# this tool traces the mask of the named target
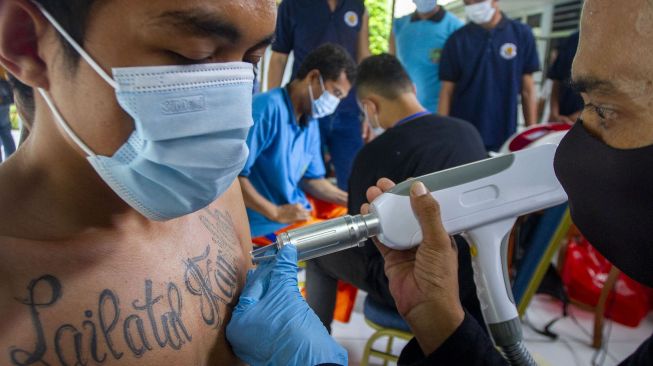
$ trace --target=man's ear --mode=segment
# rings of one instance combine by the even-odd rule
[[[379,96],[373,93],[371,93],[366,96],[368,109],[368,112],[372,114],[380,114],[379,110],[381,107]]]
[[[48,28],[47,20],[41,14],[37,7],[28,0],[0,0],[0,63],[6,70],[23,83],[32,87],[48,88],[47,67],[45,61],[41,58],[40,45]]]
[[[312,69],[307,75],[308,82],[311,83],[315,80],[318,84],[319,83],[320,71],[317,69]]]

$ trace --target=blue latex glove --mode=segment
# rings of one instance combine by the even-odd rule
[[[267,365],[292,366],[313,366],[323,364],[347,365],[347,352],[329,334],[317,316],[308,305],[299,292],[297,278],[297,252],[295,246],[287,245],[277,255],[275,259],[261,264],[255,269],[248,273],[247,282],[226,331],[226,335],[236,355],[251,366]]]

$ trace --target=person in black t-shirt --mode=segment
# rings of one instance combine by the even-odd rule
[[[373,127],[387,129],[384,133],[363,148],[355,159],[349,183],[349,199],[348,210],[350,214],[358,214],[362,204],[367,202],[366,190],[381,178],[386,177],[396,182],[476,161],[488,157],[481,138],[474,126],[464,121],[435,115],[428,112],[418,101],[414,85],[402,66],[394,56],[385,54],[368,58],[360,65],[357,83],[357,95],[362,109]],[[365,291],[378,303],[394,308],[395,304],[389,290],[382,257],[373,243],[369,242],[363,247],[352,249],[312,260],[307,263],[307,301],[329,330],[332,321],[338,280],[344,280]],[[482,321],[473,283],[468,247],[462,238],[456,238],[459,245],[460,279],[460,295],[463,303],[469,312]]]

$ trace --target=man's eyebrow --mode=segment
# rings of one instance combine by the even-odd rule
[[[617,87],[610,81],[596,78],[592,77],[577,77],[571,81],[570,86],[575,90],[580,93],[587,93],[596,92],[605,94],[609,94],[617,92]]]
[[[261,48],[266,47],[270,45],[274,42],[275,38],[275,33],[272,33],[264,38],[259,42],[257,44],[250,48],[250,50],[255,50]]]
[[[223,38],[231,43],[235,43],[240,39],[242,35],[238,28],[230,22],[211,11],[200,8],[195,8],[181,11],[171,11],[165,12],[157,17],[158,24],[170,24],[191,34],[202,37]]]

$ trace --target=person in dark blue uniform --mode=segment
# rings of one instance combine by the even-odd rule
[[[279,6],[276,31],[276,38],[273,44],[268,76],[268,89],[280,87],[289,54],[293,51],[294,59],[291,79],[294,79],[299,67],[310,52],[324,43],[335,43],[345,48],[354,60],[360,61],[369,55],[368,15],[362,0],[284,0]],[[346,190],[349,176],[355,155],[363,146],[361,114],[356,102],[354,93],[350,93],[349,97],[344,100],[334,114],[320,119],[320,129],[323,147],[328,150],[335,172],[339,189]]]
[[[554,163],[557,176],[568,195],[571,214],[575,223],[596,249],[628,276],[649,287],[653,287],[653,198],[650,193],[653,181],[653,86],[653,32],[645,31],[653,29],[653,2],[649,0],[614,1],[610,0],[586,0],[583,11],[580,44],[573,68],[573,79],[586,104],[580,119],[560,144]],[[399,252],[378,244],[383,257],[390,290],[399,310],[417,338],[404,351],[398,365],[508,365],[480,324],[463,311],[458,293],[457,254],[451,239],[441,225],[439,207],[422,183],[415,182],[411,191],[411,206],[421,225],[424,238],[418,250]],[[287,245],[275,260],[264,264],[251,275],[227,329],[227,337],[239,356],[259,355],[265,357],[266,364],[274,364],[280,354],[297,353],[296,349],[309,349],[316,355],[331,348],[329,336],[299,294],[296,283],[296,248]],[[653,337],[647,340],[620,365],[653,365]],[[394,185],[388,180],[382,180],[368,190],[367,198],[370,202]],[[338,364],[338,350],[331,350],[331,358],[317,358],[301,365]],[[261,337],[256,328],[264,325],[273,337]],[[637,44],[628,52],[623,52],[623,44]],[[415,351],[418,355],[408,358],[409,351]],[[369,206],[362,206],[361,213],[368,212]]]
[[[469,121],[477,127],[488,151],[498,151],[505,141],[517,131],[518,98],[520,94],[526,126],[534,125],[537,120],[537,95],[532,74],[541,68],[535,42],[531,29],[525,24],[510,19],[500,11],[497,0],[465,0],[466,13],[471,22],[452,35],[446,43],[440,64],[440,78],[442,82],[439,109],[441,115],[450,116]]]
[[[11,131],[12,128],[10,118],[10,107],[13,103],[13,93],[11,87],[4,74],[4,70],[0,69],[0,147],[4,147],[4,156],[7,158],[12,155],[16,148]],[[0,152],[0,162],[2,162],[2,155]]]
[[[579,43],[580,33],[576,32],[566,39],[559,51],[559,54],[549,71],[548,76],[553,82],[551,96],[550,115],[549,120],[552,122],[561,122],[574,123],[584,108],[584,103],[579,93],[570,86],[572,66]]]

